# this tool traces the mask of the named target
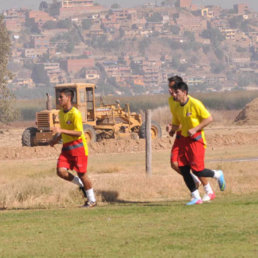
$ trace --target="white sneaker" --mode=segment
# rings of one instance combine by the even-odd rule
[[[205,194],[202,199],[203,202],[208,202],[214,199],[216,198],[214,197],[216,197],[214,193],[209,193],[211,194]]]

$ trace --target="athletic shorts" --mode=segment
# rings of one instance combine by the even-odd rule
[[[181,132],[177,132],[176,135],[176,137],[173,145],[171,151],[171,156],[170,158],[172,163],[177,162],[178,162],[178,158],[180,143],[181,138],[182,140]]]
[[[88,156],[72,156],[62,153],[61,153],[58,159],[57,164],[57,168],[65,168],[70,170],[74,170],[78,173],[86,173],[87,171]]]
[[[192,170],[197,171],[201,171],[205,168],[204,165],[205,149],[205,145],[202,138],[201,132],[197,132],[193,137],[181,137],[182,139],[179,143],[178,164],[180,166],[190,166]]]

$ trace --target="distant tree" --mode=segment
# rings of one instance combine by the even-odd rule
[[[61,6],[61,0],[59,3],[57,0],[53,0],[52,5],[51,3],[48,7],[48,11],[49,15],[53,16],[54,17],[59,15]]]
[[[218,48],[215,48],[214,52],[216,56],[219,60],[223,60],[224,56],[224,54],[222,50]]]
[[[118,64],[125,65],[126,63],[126,62],[124,58],[124,54],[123,53],[118,57],[117,62]]]
[[[140,53],[144,55],[145,53],[145,51],[151,42],[151,40],[146,38],[144,39],[142,39],[139,43],[138,48]]]
[[[246,20],[242,22],[240,27],[240,31],[241,30],[244,32],[249,32],[249,22],[250,21]]]
[[[35,23],[34,19],[27,18],[25,22],[25,26],[30,30],[30,33],[37,34],[41,33],[40,32],[39,28],[37,23]]]
[[[175,25],[173,25],[170,27],[170,31],[175,35],[178,35],[180,31],[180,27]]]
[[[207,55],[210,50],[210,46],[208,45],[203,45],[202,48],[203,52]]]
[[[49,77],[48,77],[43,65],[44,64],[35,64],[32,71],[32,76],[31,74],[32,80],[35,82],[33,83],[40,84],[49,84]]]
[[[17,112],[14,107],[14,100],[15,98],[13,93],[8,87],[8,80],[12,78],[12,75],[8,69],[8,61],[10,54],[11,44],[10,40],[9,35],[5,26],[3,16],[0,16],[0,71],[0,122],[6,123],[14,120],[17,116]]]
[[[44,63],[50,62],[49,61],[49,55],[47,53],[43,54],[43,55],[39,57],[39,62]]]
[[[111,5],[111,9],[120,9],[121,7],[119,4],[115,3]]]
[[[138,63],[136,63],[133,61],[131,61],[130,66],[131,69],[133,74],[142,75],[144,74],[142,67],[142,65]]]
[[[253,61],[257,61],[258,59],[258,51],[255,50],[257,49],[253,46],[251,47],[250,48],[251,58]]]
[[[147,18],[147,21],[150,22],[161,22],[163,19],[162,15],[158,12],[154,12],[151,16]]]
[[[195,16],[201,16],[201,10],[197,10],[195,11],[190,12]]]
[[[61,20],[57,22],[57,27],[61,29],[69,29],[73,26],[72,25],[71,19],[63,19],[65,20]]]
[[[229,22],[230,27],[235,29],[240,27],[243,20],[242,16],[234,16],[228,20],[228,24]]]
[[[230,26],[230,27],[235,29],[239,29],[244,32],[248,32],[249,30],[249,20],[244,20],[242,16],[234,16],[228,21]]]
[[[131,27],[132,30],[137,30],[138,28],[137,24],[133,24]]]
[[[46,21],[48,22],[44,23],[43,28],[49,30],[56,29],[57,27],[57,22],[53,21]]]
[[[170,46],[173,51],[178,49],[182,48],[182,44],[178,41],[174,40],[171,40],[170,45]]]
[[[211,72],[215,74],[219,74],[223,72],[225,70],[225,66],[223,64],[219,63],[211,63],[210,68],[211,66]]]
[[[179,8],[180,6],[180,1],[178,0],[175,2],[175,7]]]
[[[178,71],[182,73],[182,72],[186,72],[189,66],[189,64],[180,64],[177,69],[178,69]]]
[[[48,3],[46,1],[42,1],[41,3],[40,1],[39,10],[42,11],[47,12],[48,10]]]
[[[161,4],[163,6],[174,6],[177,1],[178,0],[164,0],[166,1],[162,1]]]
[[[181,55],[179,54],[175,55],[172,57],[171,63],[172,67],[172,68],[177,69],[180,65],[180,61]]]
[[[119,31],[119,35],[121,39],[125,34],[124,28],[123,30],[120,26]]]
[[[75,46],[73,41],[69,41],[65,48],[65,51],[68,53],[72,53],[74,49]]]
[[[238,86],[241,87],[245,87],[249,85],[249,80],[247,80],[247,78],[240,76],[237,81]]]
[[[83,31],[84,30],[89,30],[91,28],[92,24],[91,20],[89,19],[83,19],[82,24]]]
[[[225,39],[224,35],[217,29],[211,27],[206,30],[202,31],[202,33],[200,35],[201,37],[210,39],[212,44],[214,45],[212,46],[217,46]]]
[[[198,63],[198,59],[199,60],[197,56],[192,56],[190,59],[191,64],[195,64]]]
[[[193,32],[189,31],[184,31],[184,34],[183,34],[185,38],[186,38],[190,41],[195,41],[195,36]]]

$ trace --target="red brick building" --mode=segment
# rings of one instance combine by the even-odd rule
[[[75,73],[79,72],[82,68],[94,68],[95,64],[95,61],[96,60],[88,58],[90,59],[68,59],[67,62],[67,72],[70,73]]]
[[[237,14],[241,15],[246,14],[247,11],[248,13],[248,5],[244,3],[240,4],[238,4],[234,5],[234,10]]]
[[[34,19],[35,23],[36,23],[40,26],[41,26],[48,21],[53,21],[56,19],[52,17],[47,13],[42,11],[35,10],[33,10],[29,12],[28,17],[28,18],[33,19]]]
[[[179,7],[181,8],[185,8],[190,9],[192,5],[192,0],[179,0]]]
[[[88,13],[96,13],[100,12],[104,10],[104,7],[100,6],[101,5],[96,6],[94,5],[94,1],[92,0],[62,0],[62,4],[60,10],[60,18],[72,17],[73,16],[79,16]]]
[[[21,9],[20,10],[14,9],[11,9],[7,10],[3,13],[6,27],[8,31],[13,32],[19,32],[21,31],[23,26],[25,22],[25,11]]]

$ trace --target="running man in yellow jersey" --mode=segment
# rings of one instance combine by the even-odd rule
[[[180,170],[178,166],[178,159],[179,147],[179,143],[181,138],[181,134],[180,130],[177,130],[174,143],[172,147],[171,152],[170,160],[171,168],[181,175],[182,175]],[[175,116],[174,112],[175,110],[175,106],[180,104],[174,100],[173,93],[173,87],[176,83],[181,82],[183,82],[183,79],[181,77],[177,76],[173,76],[168,79],[168,87],[170,95],[171,95],[168,101],[169,103],[169,105],[172,116]],[[192,176],[197,188],[198,188],[201,183],[197,176],[191,173],[191,177]],[[173,137],[173,135],[176,133],[172,131],[172,124],[168,124],[166,128],[168,133]]]
[[[178,158],[178,162],[179,168],[184,178],[186,184],[192,195],[192,200],[186,204],[189,205],[200,204],[204,201],[209,201],[215,198],[215,196],[209,184],[203,186],[207,193],[202,200],[193,180],[190,174],[190,170],[192,169],[193,173],[199,177],[208,177],[217,178],[220,189],[223,192],[226,186],[223,173],[221,170],[214,170],[206,169],[204,165],[204,161],[206,142],[203,129],[205,127],[212,122],[212,117],[202,103],[198,100],[188,95],[188,88],[187,84],[183,82],[178,82],[173,87],[173,98],[180,103],[175,108],[175,116],[173,116],[172,127],[172,132],[175,132],[181,125],[181,131],[182,139],[180,142]]]
[[[53,133],[60,135],[55,140],[51,142],[51,146],[55,145],[61,138],[63,142],[62,151],[58,159],[57,166],[57,175],[63,179],[72,182],[80,187],[88,199],[85,204],[84,207],[90,208],[96,206],[96,201],[91,181],[87,175],[88,148],[84,134],[83,129],[81,114],[79,110],[72,106],[73,95],[73,91],[68,89],[64,89],[60,92],[60,96],[58,97],[60,104],[62,108],[59,113],[60,128],[52,127]],[[75,170],[78,176],[75,176],[67,170]]]

